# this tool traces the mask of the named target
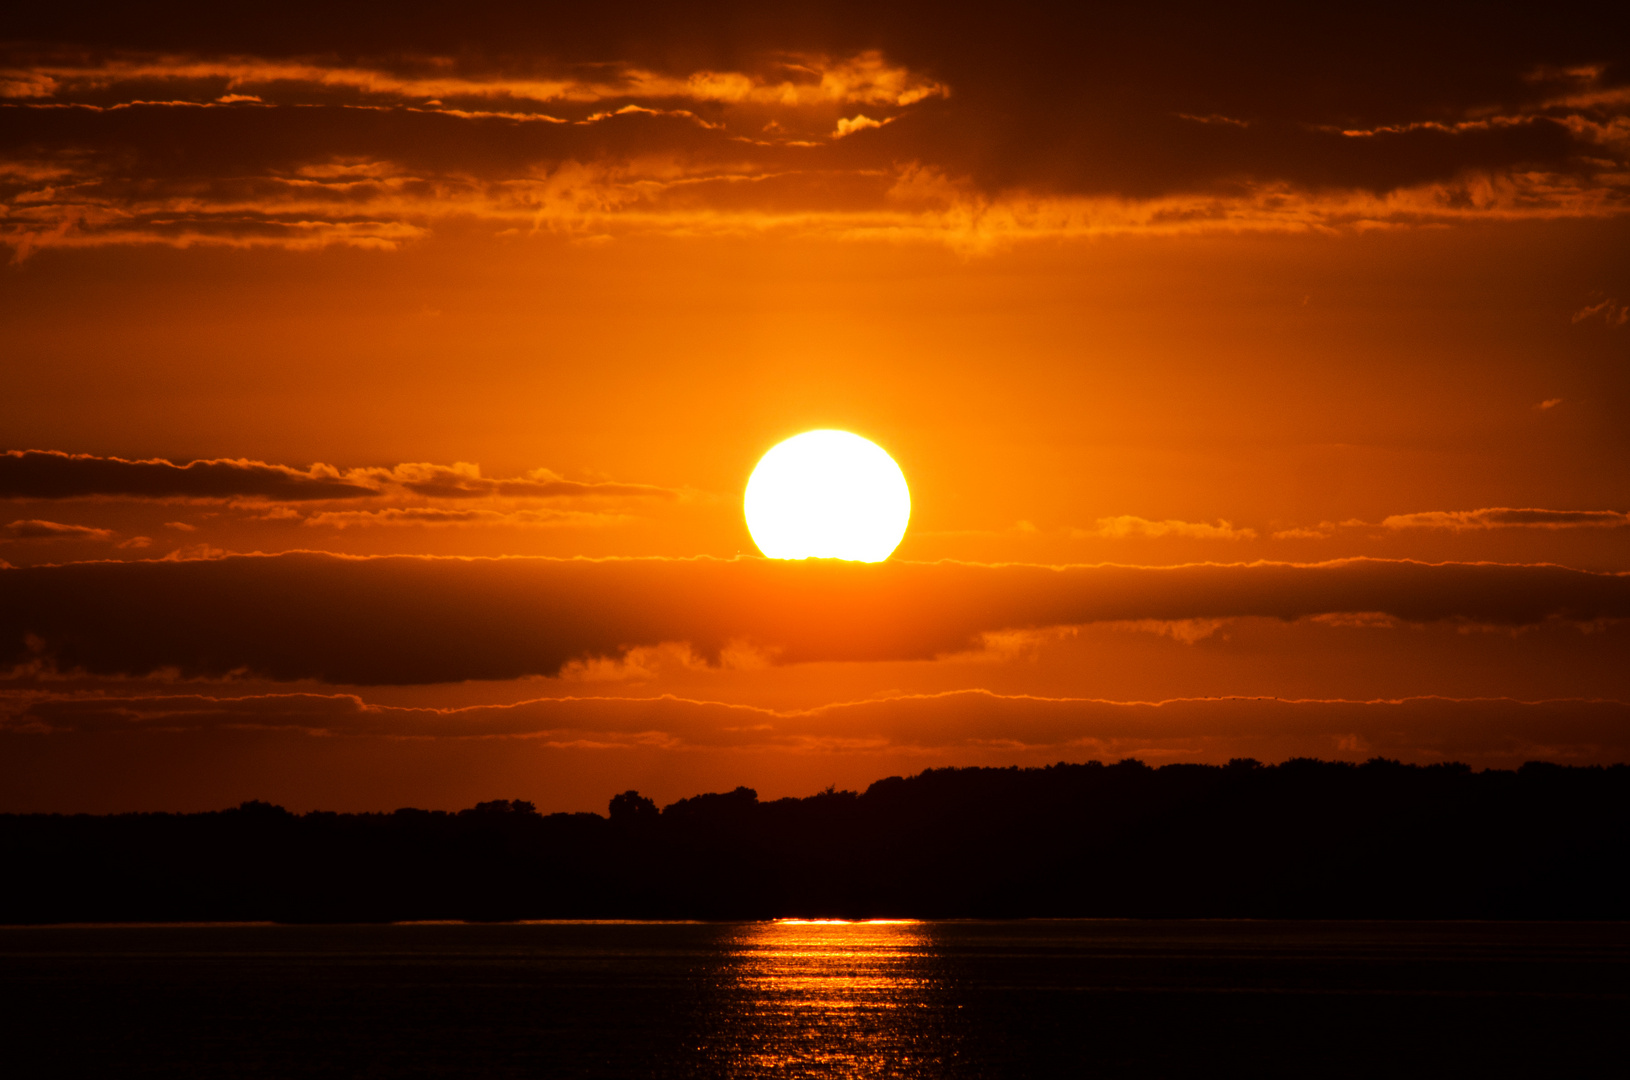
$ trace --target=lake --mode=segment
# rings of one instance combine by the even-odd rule
[[[6,988],[4,1051],[8,1076],[333,1077],[863,1077],[1188,1076],[1246,1069],[1258,1075],[1365,1076],[1404,1072],[1584,1075],[1619,1053],[1630,1008],[1630,925],[1569,923],[1387,923],[1090,920],[995,922],[522,923],[349,926],[218,925],[0,928],[0,981]]]

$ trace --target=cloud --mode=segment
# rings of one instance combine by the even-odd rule
[[[316,512],[305,520],[316,525],[507,522],[513,524],[547,524],[589,519],[583,512],[518,509],[512,504],[529,501],[574,501],[595,504],[631,500],[675,500],[683,493],[654,485],[568,480],[546,469],[535,469],[517,478],[497,479],[482,476],[479,465],[461,462],[448,466],[407,462],[390,468],[361,468],[344,471],[319,463],[305,470],[244,459],[197,460],[180,466],[164,459],[135,460],[29,449],[0,454],[0,498],[48,500],[95,497],[149,500],[248,501],[264,518],[300,516],[287,508],[264,509],[263,502],[303,504],[368,500],[415,504],[378,510]],[[438,500],[466,504],[460,509],[436,508],[427,504]],[[468,504],[481,501],[504,504],[496,508],[472,509]],[[168,527],[191,532],[195,527],[185,522],[167,522]]]
[[[668,100],[789,107],[856,104],[905,106],[948,93],[946,86],[890,62],[871,49],[843,58],[804,55],[778,57],[750,70],[699,70],[675,74],[624,63],[600,64],[587,71],[561,70],[521,76],[480,69],[461,71],[459,62],[436,56],[394,66],[370,66],[270,59],[252,56],[179,58],[158,56],[109,58],[95,64],[43,62],[28,70],[8,72],[0,97],[29,100],[141,95],[181,97],[204,86],[204,100],[222,103],[275,101],[286,104],[319,104],[333,101],[335,92],[352,92],[364,100],[444,106],[445,102],[500,101],[517,105],[568,104],[592,105],[635,100]],[[231,92],[212,97],[209,88]]]
[[[1113,621],[1106,623],[1108,627],[1127,631],[1149,633],[1167,637],[1184,644],[1193,644],[1212,636],[1227,623],[1227,619],[1214,618],[1206,619],[1161,620],[1151,619]]]
[[[776,751],[807,755],[947,752],[964,754],[1050,755],[1052,760],[1138,756],[1155,760],[1224,760],[1236,756],[1396,757],[1416,761],[1460,760],[1507,766],[1534,759],[1601,763],[1630,760],[1630,702],[1581,699],[1534,701],[1417,697],[1389,700],[1291,700],[1233,697],[1137,702],[999,694],[978,689],[880,698],[789,710],[665,696],[649,698],[578,696],[451,708],[404,707],[371,703],[359,696],[314,694],[108,696],[27,692],[0,695],[0,734],[16,737],[79,738],[147,733],[173,738],[179,734],[281,732],[348,738],[439,740],[527,739],[558,748],[604,752],[621,749]]]
[[[1333,523],[1325,522],[1315,528],[1295,527],[1273,531],[1272,538],[1277,540],[1298,539],[1329,539],[1338,527]]]
[[[787,168],[805,149],[832,140],[841,109],[859,104],[881,114],[877,127],[949,89],[868,49],[841,58],[776,50],[741,70],[662,71],[614,60],[522,75],[442,56],[408,57],[377,66],[247,56],[197,57],[122,52],[95,62],[72,50],[67,61],[36,58],[11,71],[0,107],[17,133],[10,146],[0,138],[0,199],[7,211],[0,237],[20,258],[39,248],[130,243],[306,248],[334,245],[389,248],[427,235],[433,224],[469,218],[527,229],[576,227],[586,212],[616,214],[637,228],[652,197],[680,185],[675,201],[694,207],[705,190],[745,179],[770,180],[761,192],[786,186],[775,178],[799,173],[812,189],[833,173],[832,161]],[[170,150],[177,145],[191,146],[183,163]]]
[[[1595,304],[1587,306],[1574,313],[1571,320],[1575,324],[1598,317],[1607,325],[1611,327],[1623,326],[1630,321],[1630,307],[1611,299],[1605,299]]]
[[[399,507],[377,510],[324,511],[305,517],[305,525],[334,528],[407,526],[444,527],[514,526],[519,527],[602,526],[627,520],[621,515],[565,510],[513,510],[507,511],[439,508],[435,507]]]
[[[110,530],[70,524],[64,524],[43,520],[31,519],[13,521],[0,530],[0,535],[7,539],[20,540],[94,540],[105,541],[111,539],[113,534]]]
[[[1111,31],[1085,11],[1040,10],[975,35],[932,10],[759,12],[751,23],[706,2],[681,20],[671,7],[641,3],[612,15],[508,12],[493,23],[471,15],[424,33],[434,17],[338,44],[348,32],[328,13],[286,17],[302,31],[198,32],[184,19],[129,25],[43,14],[29,44],[0,48],[0,105],[11,133],[0,140],[1,235],[19,257],[39,248],[128,244],[397,248],[463,221],[524,233],[700,235],[774,231],[940,243],[973,252],[1008,243],[1117,234],[1361,230],[1478,221],[1620,216],[1630,204],[1630,96],[1619,64],[1548,62],[1543,58],[1600,49],[1581,26],[1548,43],[1500,29],[1501,43],[1467,57],[1458,39],[1430,33],[1360,41],[1346,24],[1191,10],[1178,30],[1149,12],[1123,12]],[[1398,76],[1375,85],[1378,66]],[[1622,303],[1600,317],[1625,319]]]
[[[1355,519],[1338,522],[1322,522],[1315,528],[1297,527],[1274,531],[1273,539],[1327,539],[1342,530],[1368,530],[1383,529],[1395,531],[1434,529],[1465,531],[1516,528],[1555,530],[1587,528],[1615,528],[1630,525],[1630,514],[1605,510],[1586,511],[1496,507],[1464,511],[1432,511],[1390,515],[1377,524]],[[1541,404],[1539,408],[1553,407],[1559,399]]]
[[[1504,627],[1630,617],[1630,576],[1554,566],[1354,559],[1317,563],[1196,564],[1167,567],[791,562],[756,559],[350,558],[313,552],[172,562],[81,563],[0,570],[0,668],[41,665],[102,675],[144,675],[163,670],[213,677],[244,673],[280,680],[311,679],[350,684],[411,684],[558,674],[571,661],[620,656],[637,647],[683,642],[713,663],[732,645],[745,645],[781,663],[929,659],[973,649],[988,632],[1107,622],[1207,620],[1254,616],[1290,620],[1337,612],[1376,612],[1410,623],[1455,619]]]
[[[1155,521],[1128,515],[1098,519],[1094,530],[1072,530],[1072,537],[1076,539],[1094,537],[1103,538],[1152,537],[1174,536],[1187,538],[1233,540],[1256,539],[1257,533],[1251,528],[1236,528],[1223,519],[1214,525],[1173,520]]]
[[[1509,528],[1522,528],[1556,530],[1580,528],[1615,528],[1630,525],[1630,514],[1614,511],[1570,511],[1530,508],[1502,508],[1448,512],[1424,512],[1389,516],[1381,522],[1381,527],[1394,530],[1417,529],[1446,529],[1458,531]]]
[[[759,152],[724,134],[656,139],[648,153],[626,156],[611,146],[556,150],[521,170],[441,169],[376,156],[369,176],[319,176],[293,161],[264,174],[178,177],[115,175],[82,146],[17,164],[34,172],[71,171],[70,183],[14,182],[0,197],[9,207],[0,235],[19,261],[37,250],[128,245],[313,250],[336,246],[389,251],[428,238],[441,228],[476,222],[503,235],[572,237],[781,235],[936,244],[975,254],[1015,244],[1129,235],[1152,237],[1241,233],[1343,233],[1475,222],[1614,217],[1624,211],[1625,193],[1584,178],[1557,173],[1468,173],[1378,193],[1348,188],[1303,188],[1286,181],[1238,181],[1222,191],[1181,191],[1137,198],[1110,194],[1037,194],[1011,188],[987,193],[973,180],[879,146],[875,163],[821,162],[817,150]],[[495,131],[473,133],[478,144],[504,137]],[[425,132],[426,145],[448,140],[446,133]],[[307,143],[314,157],[324,140]],[[268,137],[275,146],[292,136]]]
[[[873,119],[862,114],[858,114],[851,118],[840,118],[837,122],[833,137],[843,137],[868,128],[879,128],[893,120],[889,118],[881,121]]]
[[[1390,615],[1380,612],[1340,612],[1313,616],[1311,620],[1322,625],[1335,628],[1364,629],[1391,629],[1399,625],[1399,621]]]
[[[184,546],[171,550],[158,561],[170,563],[208,561],[221,559],[233,553],[205,542]]]
[[[538,469],[514,479],[494,479],[481,476],[479,465],[461,462],[451,466],[440,466],[428,463],[411,463],[399,465],[387,473],[375,472],[382,481],[394,483],[415,494],[431,498],[462,499],[496,496],[510,498],[653,498],[666,500],[678,498],[678,491],[653,485],[601,482],[584,482],[567,480],[547,469]]]
[[[102,496],[153,499],[226,499],[236,497],[254,497],[290,501],[344,499],[371,496],[375,490],[343,479],[336,471],[318,464],[306,471],[242,459],[197,460],[180,466],[163,459],[136,460],[52,451],[31,450],[0,453],[0,499],[60,499]]]

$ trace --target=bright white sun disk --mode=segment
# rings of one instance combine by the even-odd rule
[[[839,430],[816,430],[798,435],[775,446],[760,460],[747,485],[743,504],[748,527],[756,544],[767,557],[781,559],[830,558],[877,563],[887,558],[903,538],[910,515],[910,492],[900,468],[884,450],[865,438]]]

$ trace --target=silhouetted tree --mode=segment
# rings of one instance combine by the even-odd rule
[[[471,809],[461,813],[486,814],[517,814],[536,815],[537,811],[534,804],[528,801],[518,800],[498,800],[481,802]]]
[[[660,812],[654,801],[641,795],[636,790],[629,790],[612,798],[609,805],[609,818],[613,823],[638,824],[655,822],[659,816]]]
[[[293,813],[262,801],[204,814],[0,815],[0,922],[247,920],[321,921],[525,917],[758,917],[778,915],[1630,918],[1630,767],[1568,767],[1535,762],[1511,772],[1374,759],[1361,765],[1300,758],[1273,765],[1238,759],[1226,765],[1062,764],[1042,768],[948,768],[880,780],[861,793],[830,788],[807,798],[762,802],[750,787],[684,798],[662,809],[633,790],[611,798],[608,814],[540,814],[525,800],[493,800],[456,813],[407,809],[377,814]]]

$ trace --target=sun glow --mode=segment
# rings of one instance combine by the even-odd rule
[[[910,517],[910,493],[901,469],[881,447],[859,436],[839,430],[816,430],[798,435],[775,446],[760,460],[747,485],[743,505],[748,527],[757,546],[767,557],[781,559],[830,558],[878,563],[889,557],[903,537]]]

